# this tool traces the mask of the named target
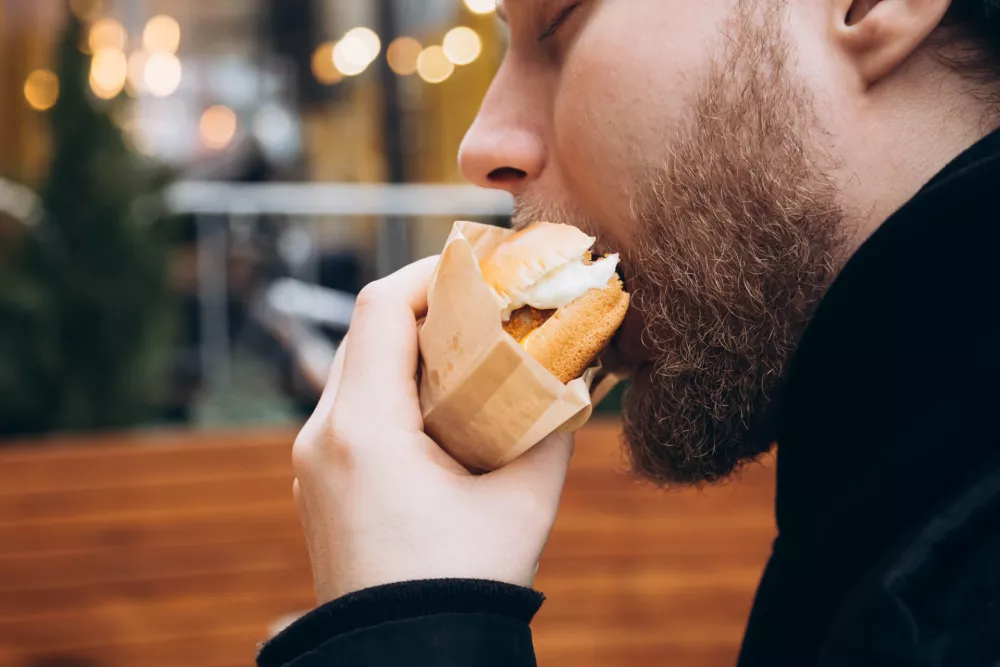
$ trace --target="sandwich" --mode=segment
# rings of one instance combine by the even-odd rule
[[[624,320],[630,299],[618,274],[619,254],[611,254],[594,260],[590,251],[596,240],[574,226],[539,222],[510,235],[479,262],[482,275],[497,299],[504,330],[544,367],[564,384],[582,376],[609,343]]]

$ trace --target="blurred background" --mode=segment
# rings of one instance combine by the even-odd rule
[[[0,315],[5,322],[0,357],[0,433],[13,434],[182,422],[199,425],[295,421],[315,403],[317,377],[348,322],[353,296],[364,283],[440,249],[456,217],[503,224],[512,204],[507,196],[461,186],[456,151],[503,54],[504,35],[493,16],[493,0],[413,2],[286,0],[45,0],[3,0],[0,141],[0,232],[4,247]]]
[[[252,664],[257,644],[313,604],[308,567],[290,493],[289,449],[297,428],[313,409],[361,286],[418,258],[439,252],[456,218],[507,226],[511,197],[462,184],[457,149],[502,59],[507,34],[486,0],[0,0],[0,667],[166,665],[221,667]],[[704,494],[661,494],[626,478],[617,446],[617,392],[585,431],[538,587],[551,597],[535,626],[541,662],[548,665],[731,664],[772,534],[772,471],[766,465],[735,485]]]

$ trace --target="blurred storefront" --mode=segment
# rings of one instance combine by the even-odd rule
[[[424,2],[337,0],[75,0],[70,5],[91,25],[88,46],[103,52],[94,66],[102,97],[113,96],[121,85],[127,102],[115,117],[135,150],[179,170],[180,177],[213,180],[238,179],[264,167],[267,179],[319,182],[459,182],[456,158],[458,147],[503,53],[503,34],[484,0],[428,0]],[[65,0],[0,0],[0,95],[19,102],[0,108],[0,173],[29,185],[41,179],[49,153],[44,110],[53,103],[52,57],[66,16]],[[349,224],[320,225],[327,242],[373,253],[374,221],[357,220]],[[448,223],[429,221],[413,227],[414,254],[423,255],[436,250]]]
[[[23,394],[24,414],[0,416],[0,433],[149,423],[150,416],[100,414],[91,387],[102,382],[113,385],[102,404],[121,404],[137,383],[158,394],[154,420],[199,424],[296,420],[314,404],[323,371],[347,325],[352,297],[363,284],[417,258],[437,253],[457,217],[503,224],[510,199],[461,185],[457,149],[503,56],[505,33],[495,16],[493,0],[149,0],[0,0],[0,128],[0,251],[0,306],[0,316],[19,325],[1,333],[7,356],[0,355],[0,394],[17,392],[24,375],[42,378]],[[156,359],[169,380],[166,391],[129,376],[130,368],[150,368]],[[130,260],[110,249],[142,244],[141,257],[166,257],[163,271],[137,255]],[[55,329],[92,328],[91,339],[70,337],[41,345]],[[153,277],[165,272],[171,297],[169,314]],[[120,354],[115,335],[147,345]],[[83,241],[71,252],[52,246],[76,235]],[[169,320],[174,342],[168,351],[158,341]],[[130,334],[121,333],[120,312],[132,313]],[[126,297],[104,286],[133,287]],[[110,371],[89,360],[103,356]]]

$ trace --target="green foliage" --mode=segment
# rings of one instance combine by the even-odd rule
[[[72,16],[60,47],[57,72],[61,86],[60,98],[51,112],[53,157],[41,194],[44,210],[41,221],[18,237],[11,251],[0,257],[0,433],[34,433],[53,430],[107,429],[134,425],[149,417],[167,386],[165,373],[172,340],[171,313],[167,271],[168,244],[162,229],[159,195],[167,179],[151,171],[127,146],[123,136],[109,115],[120,100],[96,107],[87,88],[90,58],[77,50],[83,26]]]

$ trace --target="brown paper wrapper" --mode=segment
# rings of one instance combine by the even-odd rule
[[[419,331],[420,365],[420,401],[426,433],[462,464],[473,470],[490,471],[510,463],[554,431],[576,431],[590,419],[594,405],[598,404],[622,378],[603,372],[599,364],[587,370],[582,377],[564,385],[502,329],[501,309],[479,269],[479,260],[510,234],[510,230],[469,222],[456,222],[432,277],[428,294],[428,313]]]

